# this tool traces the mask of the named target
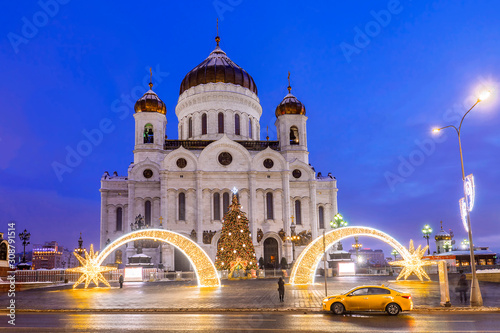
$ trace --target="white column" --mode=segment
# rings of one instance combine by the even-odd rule
[[[168,218],[168,185],[168,173],[164,171],[161,175],[160,195],[161,199],[160,204],[160,216],[163,218],[162,223],[164,229],[169,229]]]
[[[256,172],[252,170],[249,174],[249,213],[250,229],[252,236],[252,241],[255,246],[257,243],[257,232],[256,209],[257,204],[256,197]]]
[[[309,185],[310,191],[310,220],[312,236],[312,239],[316,239],[318,236],[317,212],[316,185],[316,181],[314,180],[310,181]]]
[[[203,245],[203,212],[202,207],[203,209],[203,202],[202,181],[203,171],[197,171],[196,174],[196,224],[197,240],[198,244]]]
[[[283,224],[284,230],[287,235],[290,235],[291,232],[290,227],[291,222],[290,211],[290,181],[289,179],[290,171],[286,170],[281,172],[282,176],[283,198]],[[285,241],[285,256],[290,264],[293,258],[292,257],[292,245],[290,241]],[[296,257],[298,254],[296,251]]]
[[[127,225],[122,229],[126,231],[126,232],[130,232],[131,231],[130,224],[135,222],[135,182],[131,181],[129,181],[128,186],[128,218]],[[134,243],[130,243],[125,246],[127,246],[126,251],[126,257],[124,261],[125,264],[128,264],[128,257],[129,257],[135,254],[135,250],[133,244]]]
[[[100,190],[101,194],[101,213],[100,220],[101,218],[100,239],[100,249],[102,250],[108,237],[108,211],[107,204],[108,190],[104,190],[102,189]]]

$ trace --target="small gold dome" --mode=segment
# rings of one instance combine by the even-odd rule
[[[284,97],[282,101],[277,107],[275,113],[276,117],[287,114],[306,115],[305,107],[295,96],[291,94],[290,73],[288,71],[288,94]]]
[[[141,112],[157,112],[166,115],[166,107],[164,103],[152,89],[152,83],[150,83],[150,88],[135,104],[134,109],[136,113]]]
[[[293,95],[289,92],[283,99],[281,103],[276,107],[275,115],[278,117],[281,115],[289,114],[304,115],[306,114],[305,106]]]

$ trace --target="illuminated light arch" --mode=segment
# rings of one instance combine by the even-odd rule
[[[216,268],[205,251],[200,246],[190,239],[180,234],[171,231],[159,229],[144,229],[131,232],[115,240],[107,246],[99,255],[96,262],[101,265],[108,256],[121,246],[129,242],[142,239],[151,239],[166,242],[176,247],[185,254],[193,266],[197,277],[199,287],[220,287],[220,280],[217,274]]]
[[[314,283],[315,274],[316,268],[321,260],[324,252],[323,241],[323,234],[310,243],[301,253],[294,264],[290,278],[291,285],[309,285]],[[411,255],[407,249],[392,237],[381,231],[372,228],[364,227],[356,227],[346,227],[335,229],[329,232],[325,233],[325,247],[326,251],[335,243],[348,237],[357,236],[366,236],[378,239],[388,244],[398,251],[404,260],[411,260]]]

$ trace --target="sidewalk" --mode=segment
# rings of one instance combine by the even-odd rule
[[[286,310],[321,311],[321,302],[325,295],[324,284],[319,282],[323,280],[318,277],[317,284],[307,287],[292,286],[287,284],[285,288],[285,303],[278,302],[277,279],[222,281],[223,286],[219,288],[197,288],[195,281],[177,282],[169,281],[125,283],[123,289],[112,283],[112,288],[94,288],[73,290],[71,285],[67,285],[16,292],[16,310],[55,311],[154,311],[226,311],[251,310],[282,311]],[[436,309],[440,307],[439,283],[434,281],[423,283],[417,280],[395,282],[394,277],[384,276],[354,276],[328,278],[328,295],[340,293],[360,285],[384,285],[397,290],[411,292],[416,310]],[[485,307],[500,308],[500,285],[481,281],[480,285]],[[451,310],[471,310],[465,305],[461,305],[454,292],[455,278],[450,275]],[[7,295],[3,294],[0,298],[0,304],[3,309],[8,301]]]

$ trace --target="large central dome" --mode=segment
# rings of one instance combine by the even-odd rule
[[[192,87],[202,84],[219,82],[230,83],[244,87],[257,94],[257,88],[253,79],[246,71],[232,61],[218,45],[204,61],[197,66],[188,73],[183,80],[180,86],[180,94]]]

